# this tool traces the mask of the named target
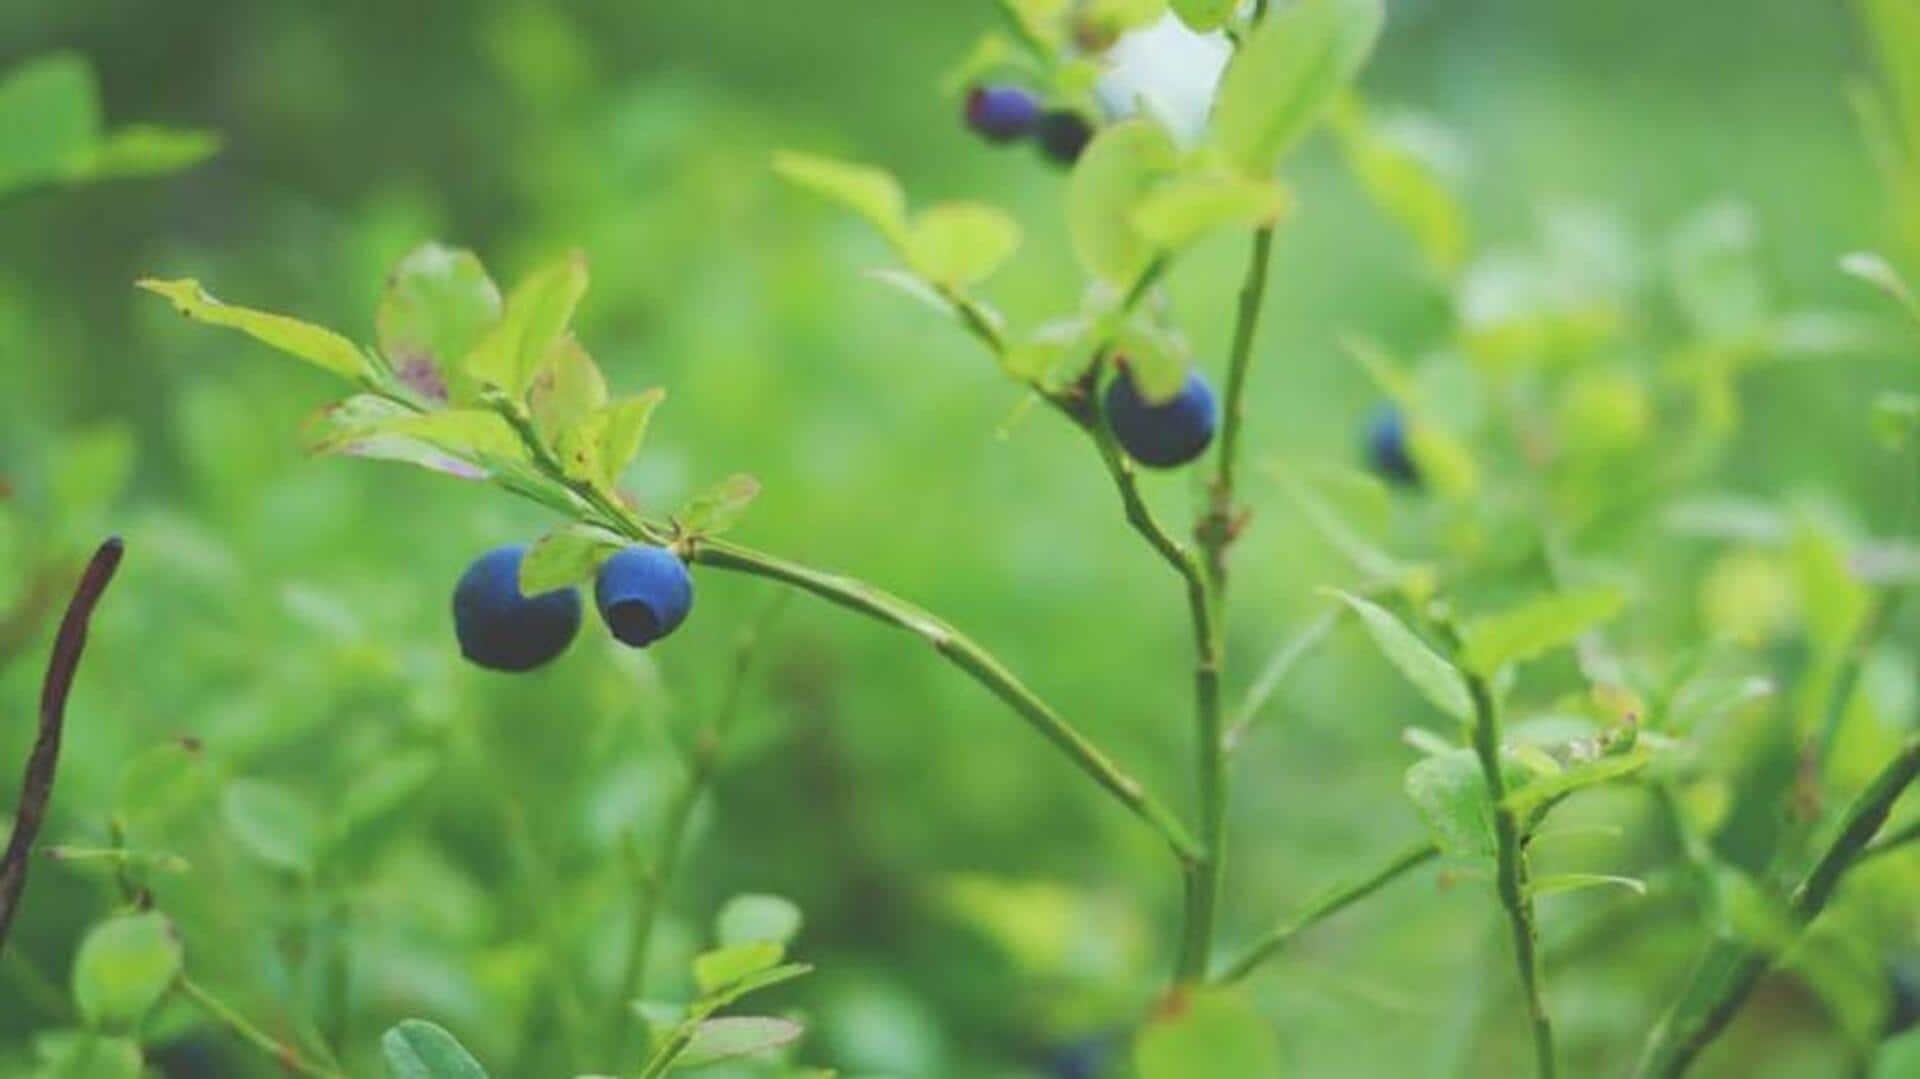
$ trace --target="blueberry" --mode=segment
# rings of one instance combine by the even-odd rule
[[[1366,440],[1366,450],[1368,461],[1381,476],[1402,486],[1417,486],[1420,481],[1418,470],[1408,448],[1405,418],[1397,408],[1389,404],[1384,404],[1377,408],[1369,422]]]
[[[454,592],[453,607],[456,633],[464,657],[481,667],[501,671],[527,671],[547,663],[564,651],[576,634],[581,621],[581,602],[575,589],[560,589],[529,597],[521,595],[517,576],[527,545],[512,545],[495,549],[475,560],[462,576]]]
[[[1107,417],[1114,434],[1129,456],[1143,465],[1167,469],[1188,463],[1202,454],[1213,439],[1217,423],[1217,408],[1213,391],[1204,376],[1197,371],[1190,372],[1183,386],[1174,397],[1160,404],[1149,403],[1134,386],[1131,374],[1124,369],[1112,382],[1106,394]]]
[[[1079,112],[1071,110],[1051,110],[1039,116],[1035,130],[1036,138],[1043,152],[1057,163],[1069,166],[1076,162],[1094,135],[1093,125]]]
[[[602,565],[596,585],[596,600],[602,617],[615,638],[633,647],[644,647],[672,633],[687,618],[693,599],[691,578],[683,562],[668,549],[648,546],[632,546],[615,553]]]
[[[1008,85],[987,85],[973,88],[966,99],[965,116],[968,127],[990,142],[1003,143],[1014,141],[1031,133],[1040,117],[1039,100],[1025,88]]]

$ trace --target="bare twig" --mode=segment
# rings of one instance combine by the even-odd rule
[[[0,859],[0,949],[3,949],[26,882],[31,850],[43,822],[53,790],[63,729],[66,704],[86,641],[88,626],[96,604],[114,576],[123,555],[123,544],[117,536],[102,543],[79,580],[57,635],[41,694],[38,734],[27,761],[18,810],[5,856]]]

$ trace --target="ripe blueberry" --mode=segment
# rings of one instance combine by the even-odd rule
[[[1374,413],[1369,423],[1366,439],[1367,458],[1375,471],[1390,481],[1403,486],[1418,486],[1420,479],[1417,467],[1409,451],[1405,418],[1397,408],[1389,404],[1382,404]]]
[[[1119,443],[1135,461],[1154,468],[1172,468],[1189,462],[1201,455],[1212,441],[1217,423],[1217,408],[1213,392],[1205,377],[1197,371],[1190,372],[1184,385],[1173,398],[1158,404],[1149,403],[1139,392],[1125,368],[1109,385],[1105,401],[1108,421]]]
[[[684,563],[668,549],[648,546],[630,546],[610,556],[601,567],[596,586],[596,601],[602,617],[615,638],[633,647],[644,647],[672,633],[686,619],[693,601],[692,582]]]
[[[964,118],[971,129],[990,142],[1005,143],[1024,137],[1032,131],[1040,116],[1040,103],[1032,93],[1021,87],[1001,84],[975,87],[967,96]]]
[[[1050,110],[1039,116],[1035,130],[1035,135],[1043,152],[1056,162],[1069,166],[1076,162],[1095,134],[1090,122],[1075,110]]]
[[[514,672],[527,671],[547,663],[564,651],[576,634],[581,621],[581,603],[574,588],[554,590],[530,597],[521,594],[517,576],[527,545],[511,545],[492,550],[474,561],[459,580],[453,599],[455,627],[462,654],[473,663],[492,670]]]

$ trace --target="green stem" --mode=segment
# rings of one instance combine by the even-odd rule
[[[1920,820],[1915,820],[1904,827],[1874,842],[1861,853],[1859,860],[1863,862],[1895,851],[1907,845],[1920,840]]]
[[[733,663],[721,701],[709,724],[701,730],[687,753],[686,770],[665,811],[658,851],[642,876],[631,937],[612,1020],[616,1026],[614,1059],[626,1058],[628,1038],[634,1026],[626,1000],[644,999],[646,970],[662,901],[677,872],[691,816],[710,783],[737,716],[760,639],[791,593],[779,593],[741,633],[734,650]]]
[[[1774,963],[1774,955],[1754,950],[1736,939],[1717,938],[1697,964],[1684,991],[1651,1033],[1635,1075],[1665,1079],[1682,1075],[1730,1022]],[[1840,829],[1789,899],[1789,906],[1797,926],[1803,929],[1823,911],[1848,869],[1873,849],[1868,845],[1885,822],[1895,803],[1920,774],[1920,738],[1914,738],[1880,771],[1850,806]]]
[[[189,977],[182,975],[176,984],[180,991],[236,1036],[272,1058],[278,1067],[293,1074],[320,1079],[347,1079],[344,1072],[309,1061],[292,1045],[275,1039]]]
[[[1200,530],[1203,546],[1207,548],[1209,573],[1217,589],[1225,585],[1225,553],[1236,529],[1235,489],[1241,432],[1243,425],[1245,388],[1264,297],[1275,229],[1269,225],[1255,231],[1250,259],[1239,294],[1237,314],[1229,359],[1219,451],[1216,456],[1209,511]]]
[[[1439,849],[1430,841],[1407,848],[1394,856],[1388,863],[1367,875],[1331,888],[1312,901],[1303,909],[1257,940],[1242,957],[1228,965],[1213,981],[1220,984],[1232,984],[1244,979],[1287,946],[1297,935],[1373,894],[1408,872],[1437,857]]]
[[[1474,707],[1473,746],[1478,757],[1492,806],[1496,848],[1496,889],[1509,922],[1520,983],[1528,1009],[1535,1050],[1537,1075],[1548,1079],[1556,1074],[1551,1022],[1544,995],[1533,904],[1528,892],[1529,873],[1519,820],[1506,802],[1506,783],[1502,769],[1498,705],[1490,685],[1478,674],[1467,674],[1467,682]]]
[[[687,557],[695,563],[781,582],[922,638],[947,660],[1002,700],[1100,786],[1161,835],[1178,858],[1187,863],[1199,859],[1200,850],[1177,819],[1141,785],[970,638],[924,610],[861,581],[830,574],[725,541],[705,539],[688,544]]]

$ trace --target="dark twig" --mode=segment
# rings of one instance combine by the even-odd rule
[[[67,700],[87,638],[88,625],[96,604],[115,574],[124,552],[120,538],[107,539],[95,553],[79,581],[58,632],[44,682],[40,705],[38,734],[27,761],[18,811],[4,858],[0,858],[0,950],[4,947],[26,881],[31,851],[40,829],[53,791]]]

